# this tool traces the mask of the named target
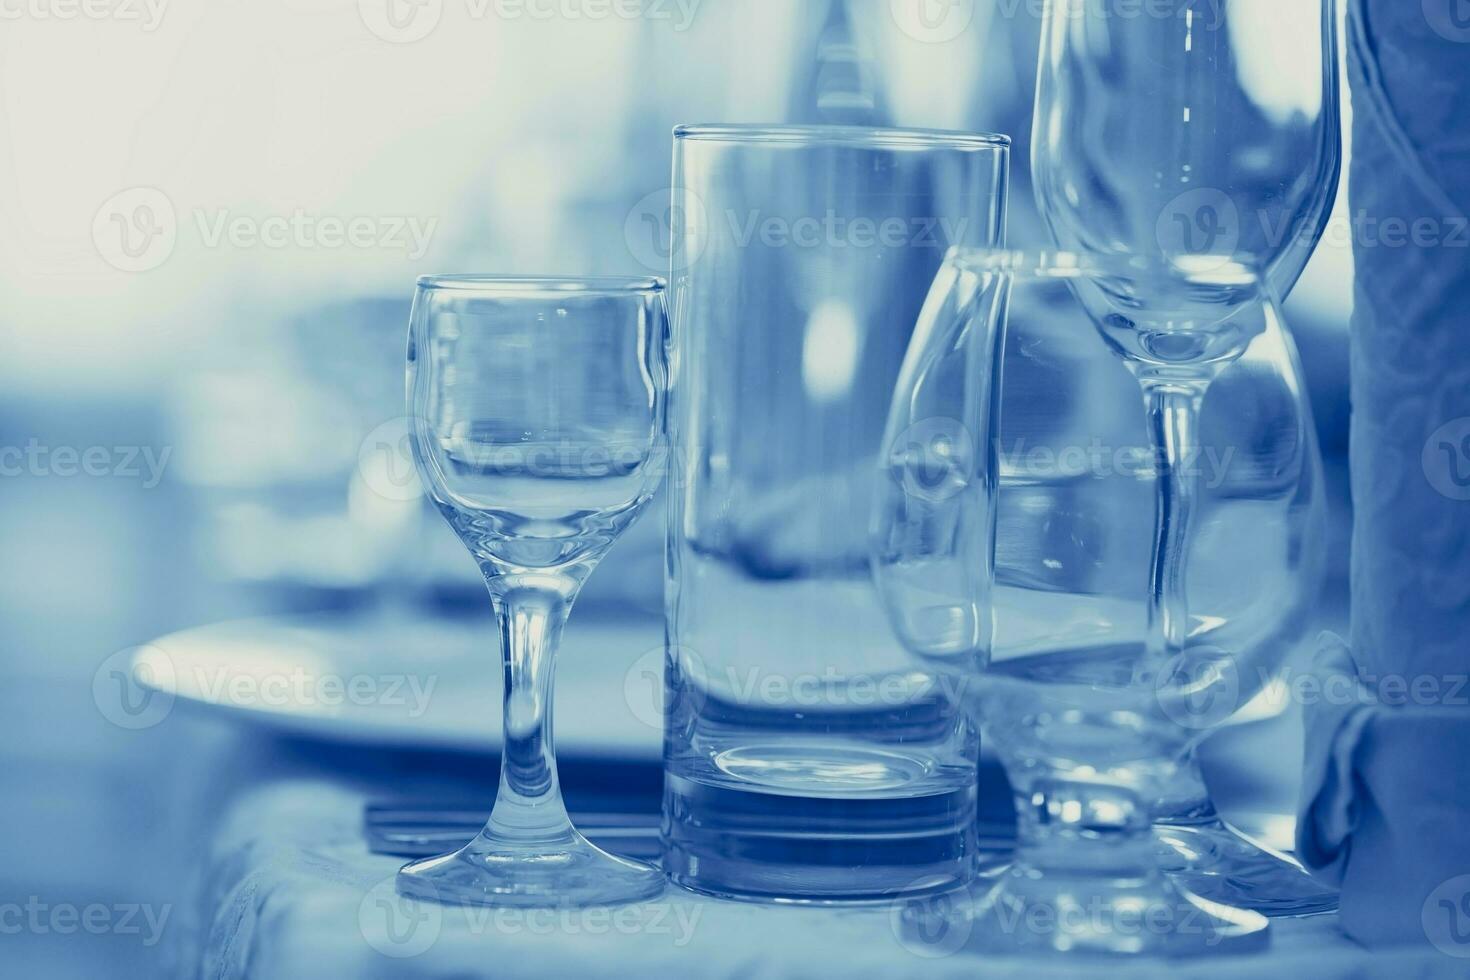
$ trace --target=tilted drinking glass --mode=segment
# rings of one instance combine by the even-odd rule
[[[1275,672],[1298,620],[1250,614],[1263,601],[1299,612],[1310,604],[1320,520],[1319,476],[1308,411],[1293,388],[1258,379],[1258,362],[1282,327],[1278,307],[1260,273],[1234,262],[1201,272],[1162,262],[1112,257],[957,250],[947,260],[920,321],[889,419],[883,490],[875,516],[874,571],[896,632],[927,669],[958,676],[1013,784],[1020,829],[1015,862],[985,899],[955,910],[976,943],[989,948],[1120,953],[1189,952],[1248,940],[1266,928],[1261,915],[1197,897],[1161,866],[1150,818],[1192,746],[1259,692]],[[1201,529],[1216,542],[1190,564],[1201,594],[1180,650],[1162,657],[1147,640],[1148,556],[1152,550],[1155,472],[1165,461],[1113,451],[1101,457],[1112,469],[1076,474],[1087,485],[1063,501],[1061,483],[1004,486],[1000,429],[986,429],[984,447],[916,446],[907,436],[922,418],[968,411],[966,400],[996,386],[975,384],[975,373],[1000,367],[972,356],[1009,332],[1011,341],[1088,343],[1095,331],[1149,372],[1211,375],[1202,435],[1223,465],[1197,502]],[[993,587],[992,555],[971,547],[976,523],[1000,514],[1001,586]],[[1029,526],[1039,565],[1007,550],[1008,523]],[[972,484],[1000,487],[1001,507],[976,508],[991,492],[960,492]],[[1121,438],[1144,442],[1144,412],[1127,396],[1136,422]],[[1119,432],[1107,421],[1091,434],[1106,449]],[[1094,415],[1109,420],[1118,400],[1104,399]],[[945,494],[913,493],[915,487],[948,487]],[[1027,522],[1031,510],[1045,511],[1045,523]],[[1005,406],[1016,401],[1008,380]]]
[[[1166,0],[1129,13],[1111,0],[1057,0],[1046,9],[1038,75],[1032,161],[1038,205],[1059,248],[1105,254],[1169,259],[1201,268],[1236,260],[1258,265],[1279,298],[1290,294],[1324,232],[1337,189],[1341,160],[1336,4],[1331,0]],[[1192,758],[1172,780],[1160,818],[1160,840],[1177,846],[1176,862],[1207,895],[1273,914],[1303,914],[1333,909],[1337,898],[1289,859],[1257,847],[1220,821]],[[1158,490],[1171,522],[1160,530],[1156,563],[1156,643],[1177,649],[1188,615],[1182,575],[1191,536],[1188,481],[1161,479]],[[1149,394],[1159,421],[1159,447],[1190,438],[1198,419],[1190,396],[1169,397],[1155,388]],[[1271,323],[1266,328],[1282,369],[1301,375],[1290,334]],[[1178,444],[1181,457],[1199,448]]]
[[[453,853],[408,864],[398,874],[399,892],[414,897],[469,904],[540,906],[612,904],[649,898],[665,885],[661,871],[602,852],[575,831],[562,801],[552,739],[552,680],[558,640],[578,591],[605,553],[648,504],[665,470],[666,326],[662,281],[654,279],[527,279],[443,276],[420,279],[412,315],[409,349],[409,408],[415,456],[427,492],[476,560],[487,584],[500,627],[503,662],[503,745],[499,789],[492,814],[477,838]]]

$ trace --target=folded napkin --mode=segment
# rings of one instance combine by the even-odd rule
[[[1321,703],[1308,706],[1306,792],[1303,817],[1298,826],[1297,854],[1317,875],[1341,888],[1341,925],[1347,934],[1371,947],[1428,941],[1453,958],[1470,958],[1470,847],[1464,828],[1470,813],[1470,775],[1464,771],[1470,752],[1470,713],[1452,704],[1467,692],[1447,697],[1452,703],[1438,708],[1400,702],[1412,700],[1411,686],[1384,685],[1393,694],[1382,697],[1358,678],[1364,673],[1342,640],[1327,633],[1318,654],[1316,691],[1322,692]],[[1463,679],[1454,679],[1449,687],[1463,687]]]
[[[1333,637],[1325,641],[1313,697],[1308,700],[1307,772],[1298,834],[1301,857],[1315,872],[1341,886],[1342,928],[1367,945],[1430,942],[1447,956],[1470,959],[1470,693],[1464,681],[1470,670],[1470,220],[1470,19],[1461,0],[1352,0],[1349,11],[1349,56],[1355,117],[1351,195],[1357,276],[1352,342],[1352,485],[1355,508],[1351,649]]]

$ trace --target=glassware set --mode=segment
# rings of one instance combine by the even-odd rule
[[[981,949],[1115,954],[1190,953],[1261,941],[1270,915],[1324,911],[1334,900],[1287,859],[1257,848],[1219,821],[1194,763],[1194,746],[1267,686],[1306,624],[1322,559],[1322,487],[1312,421],[1280,303],[1320,236],[1338,175],[1334,17],[1322,6],[1320,62],[1275,88],[1252,58],[1275,5],[1179,0],[1170,16],[1118,17],[1091,0],[1048,4],[1032,161],[1039,202],[1059,250],[1017,253],[1003,246],[1010,140],[1002,136],[834,126],[682,127],[676,131],[671,317],[662,280],[424,277],[415,296],[409,351],[410,424],[423,485],[482,569],[501,628],[505,727],[498,799],[486,828],[460,851],[405,866],[398,889],[416,898],[490,905],[583,905],[641,901],[673,883],[718,897],[796,903],[902,902],[915,920],[935,913],[923,896],[964,894],[977,880],[976,797],[982,735],[1008,772],[1017,814],[1017,852],[980,899],[942,905]],[[604,854],[577,834],[560,799],[550,723],[555,646],[580,586],[669,475],[663,869]],[[1117,375],[1069,376],[1067,352],[1099,341],[1116,355]],[[1006,451],[1015,432],[1048,454]]]

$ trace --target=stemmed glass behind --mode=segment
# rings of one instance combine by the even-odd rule
[[[977,630],[953,628],[992,607],[992,555],[964,545],[964,529],[994,522],[997,454],[993,448],[969,453],[904,451],[909,399],[903,391],[889,424],[885,502],[876,512],[874,570],[896,633],[926,668],[949,675],[975,709],[1010,778],[1017,812],[1018,844],[1013,863],[979,901],[949,911],[916,903],[906,910],[923,930],[937,912],[987,951],[1182,955],[1253,943],[1263,937],[1267,922],[1260,914],[1207,900],[1190,892],[1160,866],[1152,826],[1154,809],[1191,748],[1228,714],[1215,709],[1251,697],[1247,686],[1264,678],[1255,658],[1271,658],[1271,647],[1227,630],[1191,632],[1175,652],[1122,636],[1103,642],[990,648],[988,619]],[[1268,330],[1281,328],[1278,306],[1259,272],[1233,262],[1200,273],[1166,262],[1060,253],[954,250],[940,274],[920,322],[930,350],[992,349],[1017,317],[1098,330],[1143,380],[1203,398],[1210,382]],[[1127,581],[1135,574],[1128,550],[1098,550],[1086,556],[1103,578]],[[938,470],[956,490],[976,486],[980,491],[926,496],[917,507],[898,488],[932,480]],[[976,393],[995,390],[972,380],[997,364],[971,359],[966,372]],[[1069,597],[1059,594],[1036,599],[1059,617],[1069,609]]]
[[[418,470],[430,497],[473,556],[485,579],[499,624],[503,663],[503,750],[497,799],[487,825],[472,841],[453,853],[409,863],[398,873],[397,890],[406,896],[466,904],[525,906],[576,906],[630,902],[654,896],[665,886],[660,870],[607,854],[586,841],[573,827],[561,798],[552,738],[553,669],[559,638],[579,589],[617,538],[642,513],[665,471],[666,325],[662,281],[654,279],[529,279],[441,276],[420,279],[412,313],[408,358],[410,424]]]
[[[1340,123],[1337,55],[1337,5],[1330,0],[1281,4],[1264,0],[1173,0],[1128,17],[1106,0],[1058,0],[1047,7],[1041,47],[1032,160],[1038,204],[1059,247],[1098,254],[1141,257],[1204,272],[1238,261],[1260,267],[1274,295],[1284,297],[1296,283],[1325,229],[1340,173]],[[1188,759],[1165,789],[1169,807],[1160,814],[1160,840],[1172,849],[1174,865],[1201,893],[1275,914],[1301,914],[1334,909],[1336,894],[1309,879],[1301,867],[1238,836],[1216,814],[1193,759]],[[1143,385],[1152,439],[1166,463],[1158,483],[1158,519],[1150,590],[1151,638],[1158,663],[1182,652],[1190,623],[1185,577],[1196,487],[1184,464],[1195,451],[1202,372],[1171,366],[1167,380],[1127,355],[1131,328],[1111,332]],[[1297,355],[1289,334],[1275,322],[1265,325],[1266,349],[1277,351],[1284,370],[1300,378]]]

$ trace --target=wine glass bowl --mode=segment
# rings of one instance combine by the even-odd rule
[[[668,453],[664,428],[667,329],[662,282],[655,279],[520,279],[482,276],[421,278],[412,311],[408,360],[409,405],[415,460],[428,495],[474,557],[486,581],[500,627],[503,667],[503,743],[499,789],[492,814],[478,837],[453,853],[409,863],[397,875],[397,889],[407,896],[456,903],[519,906],[575,906],[624,903],[654,896],[665,886],[660,870],[602,852],[575,831],[562,801],[552,740],[552,682],[556,647],[577,593],[604,554],[647,505],[665,471]]]
[[[1082,301],[1105,341],[1139,378],[1193,382],[1208,381],[1245,352],[1251,341],[1265,329],[1259,297],[1259,278],[1252,269],[1235,261],[1204,267],[1171,263],[1165,270],[1149,269],[1146,262],[1134,261],[1130,273],[1122,277],[1105,275],[1075,283]]]
[[[1165,256],[1202,267],[1244,258],[1260,262],[1279,295],[1290,292],[1320,238],[1331,208],[1341,166],[1336,4],[1328,1],[1283,4],[1260,0],[1172,0],[1126,16],[1107,0],[1055,0],[1045,14],[1038,79],[1032,164],[1038,202],[1059,246],[1092,253]]]
[[[571,281],[440,276],[423,279],[414,318],[425,325],[409,342],[414,440],[421,470],[433,501],[479,560],[535,567],[565,566],[599,554],[638,514],[664,473],[667,451],[662,434],[661,358],[660,311],[645,296],[658,296],[662,287],[653,279]]]

